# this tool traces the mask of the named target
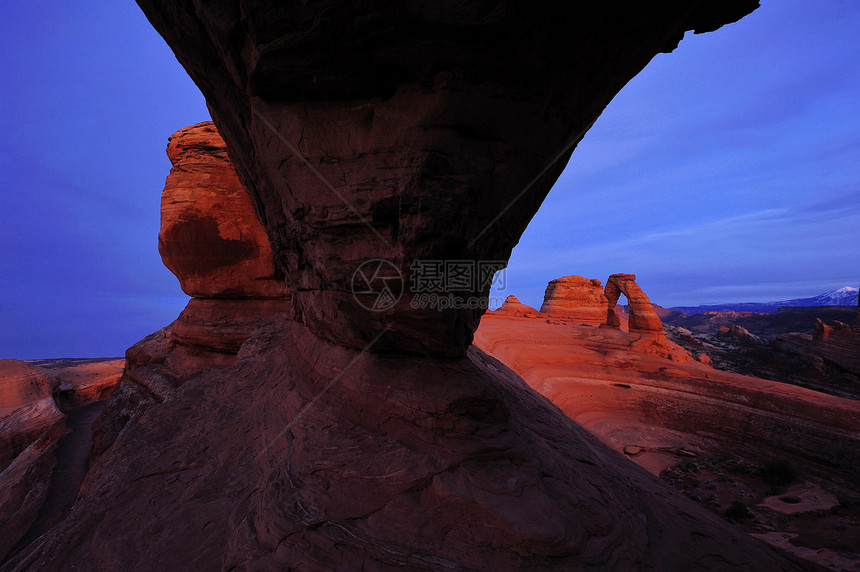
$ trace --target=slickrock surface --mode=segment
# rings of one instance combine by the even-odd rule
[[[597,441],[533,391],[503,365],[475,349],[465,358],[444,361],[362,353],[319,340],[308,329],[285,318],[266,322],[245,342],[233,365],[213,369],[187,380],[163,401],[154,400],[140,417],[133,416],[111,447],[96,458],[70,515],[7,564],[6,569],[168,569],[429,569],[531,570],[560,569],[725,569],[800,570],[763,545],[724,524]],[[149,377],[161,367],[152,362]]]
[[[553,2],[538,9],[531,3],[499,0],[475,2],[410,0],[395,3],[289,2],[220,0],[203,4],[189,1],[138,0],[141,7],[203,93],[239,175],[253,199],[296,303],[298,317],[319,336],[361,350],[381,332],[373,351],[401,350],[427,355],[463,356],[482,312],[469,309],[411,309],[411,291],[387,312],[367,312],[351,295],[351,277],[363,261],[387,259],[407,278],[415,260],[505,260],[561,171],[578,141],[621,87],[659,53],[674,50],[686,30],[711,31],[756,9],[758,0],[704,0],[693,4],[670,1],[591,3]],[[481,283],[460,296],[486,295],[490,285]]]
[[[221,297],[226,298],[283,298],[286,292],[284,281],[276,270],[274,256],[266,234],[254,210],[251,199],[240,183],[229,157],[223,140],[211,122],[204,122],[181,129],[170,137],[167,152],[173,166],[167,178],[162,196],[159,248],[164,263],[177,277],[184,292],[191,296],[205,298]]]
[[[23,362],[11,359],[2,359],[0,363],[0,471],[7,467],[14,457],[23,451],[47,429],[63,418],[63,413],[57,408],[52,396],[50,381],[45,373],[37,368]]]
[[[838,569],[850,569],[859,554],[856,539],[857,508],[860,496],[855,484],[860,462],[860,403],[785,384],[719,371],[694,361],[677,362],[641,348],[637,336],[612,329],[572,325],[490,312],[485,316],[475,337],[476,345],[510,366],[530,384],[601,440],[720,516],[728,515],[730,506],[739,503],[753,512],[740,525],[746,531],[809,561]],[[785,490],[768,481],[764,466],[776,460],[794,473]],[[797,544],[784,544],[784,540],[796,537]],[[815,501],[830,505],[812,507]]]
[[[533,318],[546,317],[542,313],[529,306],[522,303],[515,296],[511,295],[506,298],[506,299],[502,306],[495,311],[496,314],[517,317],[524,317]]]
[[[540,311],[550,317],[558,319],[566,319],[575,324],[598,326],[606,322],[609,305],[600,280],[573,275],[560,278],[550,281],[546,289],[543,302]]]
[[[56,466],[55,450],[59,440],[67,430],[58,423],[42,433],[7,466],[0,471],[0,545],[0,563],[4,562],[10,553],[27,533],[38,517],[40,510],[48,496],[51,478]]]
[[[123,359],[118,360],[102,361],[63,368],[48,373],[57,394],[57,400],[64,411],[71,409],[76,409],[97,401],[106,401],[121,377],[125,364]]]
[[[860,468],[860,403],[781,383],[719,371],[693,360],[680,362],[638,348],[635,335],[612,329],[549,324],[539,319],[514,318],[487,313],[476,335],[476,346],[504,362],[571,417],[615,449],[627,453],[632,459],[655,474],[684,457],[679,451],[713,455],[744,451],[751,457],[786,456],[814,461],[824,472],[850,479]]]
[[[22,361],[11,359],[1,359],[0,364],[0,409],[17,408],[43,399],[50,398],[51,392],[50,382],[43,371]]]
[[[173,323],[143,339],[128,350],[126,356],[126,368],[121,382],[107,403],[106,413],[97,420],[94,426],[94,451],[96,455],[108,448],[126,425],[141,416],[152,404],[167,401],[188,379],[210,375],[221,368],[236,365],[240,349],[256,329],[274,319],[289,319],[292,314],[291,300],[252,300],[192,299],[177,319]]]

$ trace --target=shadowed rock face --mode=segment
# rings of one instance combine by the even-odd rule
[[[52,397],[52,390],[49,379],[43,371],[19,360],[3,359],[0,363],[0,474],[13,459],[24,450],[52,425],[63,418]]]
[[[854,375],[860,375],[860,324],[853,327],[841,322],[836,322],[832,325],[827,325],[819,319],[816,324],[812,339],[811,352],[835,364]]]
[[[406,279],[415,260],[505,260],[567,161],[571,151],[616,92],[656,54],[674,49],[686,30],[709,31],[743,16],[759,5],[755,0],[555,2],[537,9],[532,3],[500,0],[424,2],[266,2],[138,0],[141,7],[204,94],[240,176],[253,199],[295,299],[299,319],[320,336],[345,346],[383,351],[401,350],[431,355],[464,355],[479,320],[481,310],[412,310],[409,290],[395,306],[383,312],[368,312],[352,297],[351,277],[362,262],[389,259]],[[463,296],[486,294],[489,284],[478,284]]]

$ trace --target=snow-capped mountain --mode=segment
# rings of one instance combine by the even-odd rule
[[[846,286],[835,290],[821,294],[813,298],[793,300],[787,302],[782,305],[801,306],[838,305],[845,305],[854,306],[858,304],[858,288],[854,288],[849,286]],[[798,302],[796,303],[788,303],[790,302]]]
[[[670,310],[678,310],[688,315],[692,315],[705,312],[725,311],[769,313],[777,311],[780,307],[787,306],[800,307],[823,306],[858,306],[858,288],[846,286],[838,289],[820,294],[814,297],[770,302],[733,303],[688,307],[674,307]]]

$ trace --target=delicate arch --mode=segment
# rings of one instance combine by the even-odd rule
[[[620,320],[616,307],[620,295],[624,294],[628,301],[630,312],[628,325],[630,331],[663,332],[662,323],[655,311],[648,297],[635,282],[635,275],[629,274],[614,274],[609,277],[604,292],[609,304],[605,326],[620,328]]]

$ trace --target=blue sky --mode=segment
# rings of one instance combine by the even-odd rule
[[[87,2],[87,8],[66,1],[4,2],[0,27],[5,46],[0,52],[0,112],[3,126],[0,132],[0,260],[0,358],[18,358],[118,356],[138,340],[174,320],[187,301],[172,274],[162,265],[157,249],[160,197],[170,165],[165,153],[167,137],[182,126],[208,119],[204,99],[133,1]]]
[[[504,292],[539,307],[547,280],[571,273],[605,280],[613,272],[634,272],[652,301],[665,305],[785,299],[811,295],[860,281],[860,33],[860,4],[851,0],[765,0],[761,9],[740,22],[710,34],[686,37],[674,54],[660,55],[618,95],[573,155],[573,159],[513,253]],[[0,358],[118,356],[139,339],[174,320],[187,301],[174,277],[162,266],[157,250],[160,194],[170,165],[164,152],[168,136],[183,126],[209,119],[202,97],[133,1],[89,2],[86,11],[69,2],[47,0],[3,5],[0,101],[0,269]]]

